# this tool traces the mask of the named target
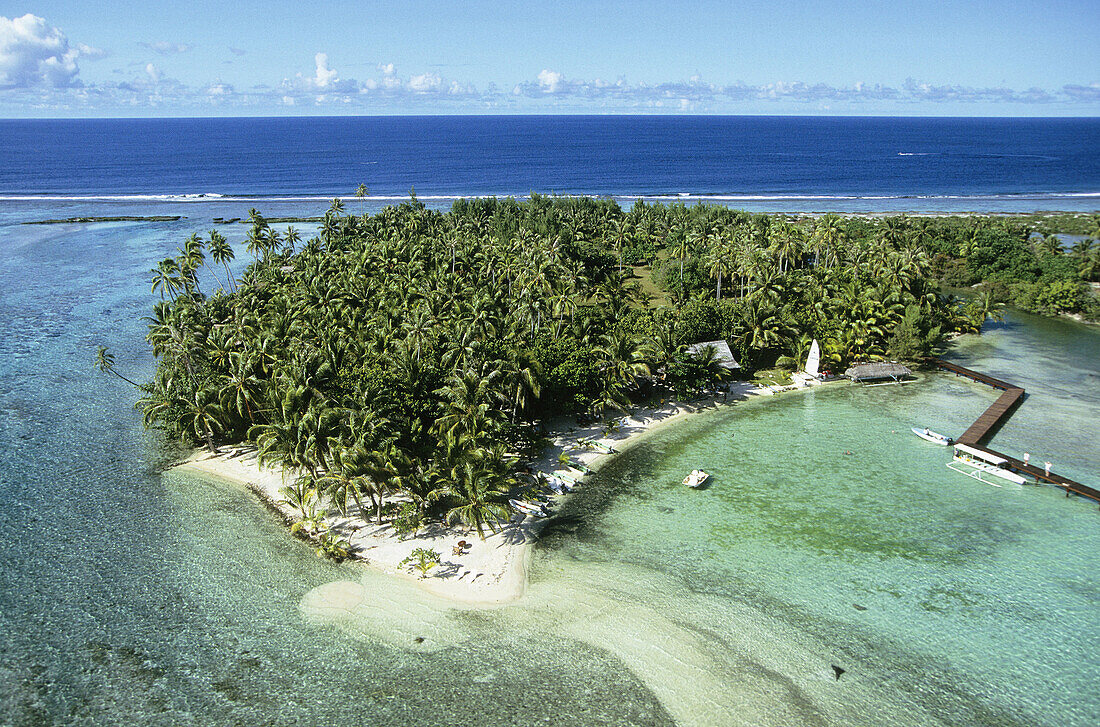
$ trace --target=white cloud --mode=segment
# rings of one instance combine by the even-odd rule
[[[78,57],[83,60],[96,61],[107,57],[110,55],[107,51],[82,43],[77,43],[76,48],[78,52]]]
[[[731,104],[749,103],[803,104],[848,103],[853,110],[887,102],[900,103],[972,104],[977,103],[1042,104],[1055,102],[1078,103],[1100,100],[1100,85],[1067,85],[1055,92],[1034,87],[1020,92],[1006,87],[974,88],[958,85],[937,86],[908,79],[901,87],[858,82],[850,86],[834,86],[829,84],[783,81],[754,85],[739,82],[724,86],[705,82],[698,74],[685,81],[629,84],[623,77],[612,83],[602,79],[584,80],[568,80],[561,73],[544,68],[534,79],[517,84],[512,88],[512,96],[544,100],[539,102],[557,107],[622,108],[678,108],[683,111],[732,110]]]
[[[319,88],[328,88],[338,80],[338,72],[328,67],[328,57],[326,53],[318,52],[315,56],[315,75],[313,79],[314,85]]]
[[[429,73],[419,75],[413,76],[409,79],[408,88],[413,91],[419,93],[424,93],[437,91],[444,85],[441,77],[435,74]]]
[[[540,89],[547,93],[554,94],[561,92],[565,81],[564,75],[559,72],[553,71],[549,69],[544,69],[538,74],[537,79]]]
[[[788,80],[754,85],[738,81],[727,85],[706,82],[701,76],[659,83],[629,82],[622,77],[613,80],[568,78],[561,72],[545,67],[532,78],[501,89],[491,83],[482,90],[465,81],[448,78],[431,71],[400,76],[393,63],[378,64],[363,81],[341,78],[325,52],[315,53],[312,69],[303,60],[302,71],[277,83],[259,83],[240,89],[216,79],[183,83],[167,76],[154,63],[135,62],[111,81],[80,83],[76,60],[103,57],[106,53],[82,44],[69,44],[60,30],[31,15],[14,20],[0,19],[0,108],[18,111],[85,111],[152,108],[201,109],[212,107],[250,111],[282,107],[344,109],[371,111],[473,110],[598,112],[639,110],[690,113],[734,113],[774,108],[778,114],[800,109],[863,113],[890,112],[916,105],[963,109],[981,104],[1047,105],[1091,110],[1100,108],[1100,83],[1094,82],[1047,89],[972,88],[958,85],[937,86],[910,79],[896,86],[859,82],[846,86]]]
[[[15,88],[44,87],[63,88],[79,85],[77,59],[80,55],[80,48],[71,48],[65,35],[58,28],[48,25],[44,19],[28,13],[21,17],[9,19],[0,15],[0,88]]]
[[[149,43],[140,41],[140,45],[160,55],[170,55],[188,52],[194,47],[190,44],[182,43],[174,43],[163,41]]]

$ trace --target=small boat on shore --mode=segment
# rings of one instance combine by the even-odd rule
[[[934,443],[946,446],[952,444],[952,439],[944,435],[935,432],[927,428],[912,427],[911,429],[914,434],[921,438]]]
[[[545,508],[545,506],[510,498],[509,503],[514,509],[523,514],[535,517],[546,517],[550,514]]]
[[[551,489],[558,494],[562,494],[573,490],[576,485],[576,481],[571,481],[563,477],[558,476],[554,474],[540,472],[539,475]]]
[[[1023,476],[1004,468],[1007,460],[975,448],[960,444],[955,444],[953,460],[947,464],[948,468],[977,480],[996,487],[1002,487],[1000,483],[986,478],[992,477],[1022,485],[1027,484],[1027,480]],[[958,465],[963,465],[971,469],[963,469]]]
[[[683,483],[685,485],[692,488],[699,488],[709,479],[710,475],[703,470],[695,469],[688,476],[684,478]]]
[[[603,454],[612,454],[618,452],[612,446],[603,442],[593,439],[583,439],[578,441],[583,445],[589,446]]]

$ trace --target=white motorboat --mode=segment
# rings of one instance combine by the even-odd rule
[[[992,477],[1023,485],[1028,482],[1024,477],[1003,467],[1007,460],[984,451],[962,444],[955,444],[953,460],[946,464],[948,468],[993,486],[1002,487],[1000,483],[986,478]],[[962,469],[961,465],[970,469]]]
[[[911,429],[914,434],[921,438],[934,443],[946,446],[952,444],[952,439],[944,435],[935,432],[927,428],[912,427]]]
[[[688,476],[683,479],[683,484],[692,488],[699,488],[709,479],[710,475],[703,470],[695,469]]]

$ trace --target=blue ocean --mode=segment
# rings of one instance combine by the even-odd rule
[[[1027,211],[1035,209],[1092,210],[1100,199],[1100,119],[590,116],[401,117],[45,120],[0,120],[0,202],[31,198],[109,197],[134,199],[293,198],[348,196],[362,183],[380,204],[415,190],[421,198],[445,204],[457,196],[557,194],[709,201],[753,209],[864,211],[868,210]]]
[[[37,121],[0,121],[0,681],[1,725],[442,725],[517,726],[927,725],[1093,727],[1100,717],[1100,516],[1093,502],[1044,487],[995,488],[949,471],[943,449],[908,434],[915,423],[957,435],[997,397],[986,387],[939,372],[904,387],[837,386],[736,403],[652,432],[600,470],[548,529],[533,552],[528,595],[517,603],[486,609],[445,604],[374,570],[318,559],[244,488],[171,471],[183,452],[143,429],[134,388],[92,366],[98,344],[112,349],[118,371],[140,382],[154,373],[143,317],[151,311],[150,269],[218,217],[318,215],[340,194],[351,212],[375,210],[415,192],[430,206],[444,209],[461,196],[555,193],[715,203],[764,211],[1096,211],[1100,206],[1100,120],[615,117],[436,117]],[[1029,397],[990,444],[999,451],[1054,462],[1055,471],[1096,486],[1100,477],[1100,329],[1073,321],[1009,312],[1007,319],[954,342],[946,357],[1027,388]],[[318,624],[302,614],[307,595],[335,581],[362,581],[374,618]],[[183,219],[27,225],[31,221],[87,216],[168,215]],[[393,622],[432,636],[439,649],[421,651],[393,637]],[[714,475],[713,486],[697,492],[680,485],[683,473],[701,465]],[[247,224],[218,225],[244,266]],[[371,188],[367,200],[352,197],[359,183]]]

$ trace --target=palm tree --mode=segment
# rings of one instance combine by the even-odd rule
[[[369,452],[357,446],[337,448],[332,455],[332,467],[316,480],[317,486],[329,499],[336,504],[342,515],[347,516],[351,504],[355,504],[357,508],[362,509],[361,495],[364,491],[371,493],[372,505],[374,504],[373,489],[366,486],[372,467]]]
[[[365,184],[360,183],[355,192],[356,197],[361,200],[361,211],[364,216],[365,214],[365,203],[364,199],[370,194],[369,190]]]
[[[228,263],[234,259],[234,253],[231,246],[226,239],[215,229],[211,229],[208,234],[209,238],[208,246],[211,258],[216,263],[221,263],[224,267],[226,275],[227,284],[231,291],[236,290],[235,282],[231,274]]]
[[[732,262],[729,249],[725,246],[723,238],[718,238],[714,242],[707,259],[707,269],[709,274],[713,277],[717,278],[716,293],[716,300],[721,300],[722,283],[723,277],[728,276],[732,268]]]
[[[498,474],[489,469],[467,461],[458,468],[456,481],[446,487],[445,494],[454,505],[446,511],[445,520],[448,524],[460,522],[468,528],[474,528],[483,541],[486,536],[484,531],[487,527],[491,533],[496,531],[500,522],[507,521],[511,514],[506,502],[510,484]]]
[[[685,260],[690,256],[693,244],[692,233],[688,232],[686,227],[682,227],[677,232],[676,236],[673,241],[673,255],[679,260],[679,271],[680,293],[683,296],[683,272]]]
[[[833,214],[827,214],[817,221],[812,238],[812,247],[815,257],[815,263],[822,257],[827,267],[838,262],[840,251],[844,248],[848,238],[840,218]]]
[[[183,429],[191,431],[195,436],[204,439],[211,454],[218,454],[213,437],[215,431],[221,431],[223,413],[213,393],[208,390],[198,390],[190,398],[182,397],[177,401],[180,405],[180,422]]]
[[[629,237],[630,233],[630,229],[625,218],[618,218],[612,222],[611,233],[611,241],[616,252],[618,263],[618,271],[620,278],[622,275],[622,248]]]
[[[246,251],[258,260],[262,257],[266,257],[267,251],[267,238],[263,227],[255,226],[249,230],[247,237]]]
[[[1043,251],[1049,255],[1060,255],[1064,253],[1064,248],[1061,238],[1057,235],[1053,233],[1049,233],[1043,236],[1040,246]]]
[[[645,348],[640,341],[626,334],[613,332],[604,339],[603,345],[596,348],[597,355],[602,359],[602,369],[606,378],[617,391],[632,387],[640,376],[649,376],[650,370],[645,361]]]
[[[982,327],[986,319],[997,321],[1003,321],[1003,314],[990,291],[983,291],[976,295],[966,307],[966,311],[972,331],[980,335]]]
[[[140,385],[119,373],[114,368],[114,357],[105,346],[98,346],[96,361],[96,366],[99,370],[112,373],[121,379],[140,389]]]
[[[231,410],[235,412],[250,425],[255,422],[254,411],[259,405],[259,399],[262,383],[256,375],[253,358],[242,353],[232,351],[229,355],[231,370],[220,392],[220,397],[222,405],[227,411]]]
[[[176,292],[183,288],[183,281],[177,261],[171,258],[167,258],[159,262],[157,267],[151,270],[153,274],[151,292],[155,293],[159,290],[162,302],[164,300],[166,290],[170,298],[174,298]]]
[[[292,226],[288,226],[286,231],[283,236],[283,241],[285,245],[285,252],[289,255],[293,255],[297,245],[301,240],[301,235],[299,231]]]

